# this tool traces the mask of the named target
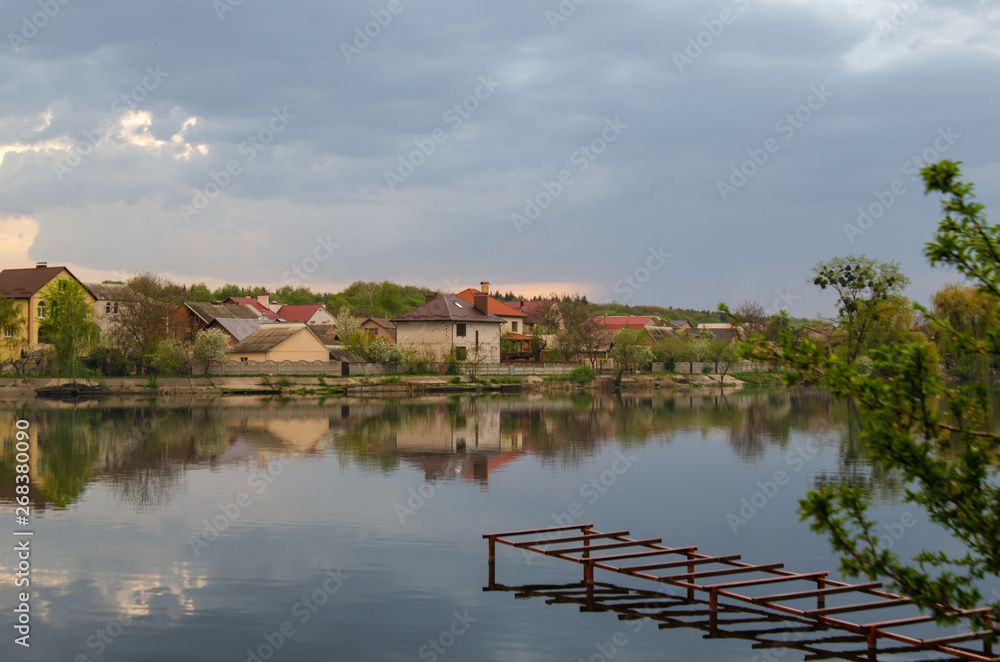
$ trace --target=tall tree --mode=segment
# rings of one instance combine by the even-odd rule
[[[933,521],[958,540],[958,551],[925,550],[905,562],[878,538],[877,523],[871,519],[862,489],[847,485],[831,486],[812,493],[801,503],[800,512],[814,530],[825,534],[841,557],[843,572],[885,581],[944,624],[964,618],[963,611],[983,606],[982,583],[1000,576],[1000,437],[991,428],[989,391],[982,382],[947,386],[939,370],[936,348],[928,342],[894,343],[871,351],[875,371],[864,377],[845,357],[829,356],[816,344],[806,339],[795,348],[787,336],[780,351],[759,343],[751,352],[753,359],[781,361],[790,372],[790,382],[806,376],[829,387],[837,396],[854,399],[862,413],[861,437],[873,461],[884,471],[898,471],[908,486],[905,501],[920,505]],[[945,217],[924,253],[931,264],[952,266],[995,302],[1000,302],[1000,226],[986,224],[982,205],[973,201],[972,184],[961,183],[958,163],[944,161],[921,170],[928,192],[943,192]],[[965,350],[1000,358],[1000,334],[990,332],[980,339],[918,305],[935,324],[949,331]],[[978,627],[989,625],[981,613],[971,616]],[[1000,615],[1000,601],[993,600],[992,613]]]
[[[130,279],[122,294],[122,300],[117,303],[118,312],[111,317],[108,341],[128,357],[138,373],[144,373],[160,341],[167,336],[166,325],[167,317],[176,300],[175,286],[165,277],[145,271]]]
[[[753,335],[763,334],[767,331],[768,319],[764,308],[759,302],[752,300],[746,300],[734,310],[730,322],[737,330],[738,337],[744,340],[748,339]]]
[[[897,263],[874,260],[863,255],[850,255],[844,258],[836,257],[827,262],[820,262],[812,269],[815,275],[811,282],[824,290],[830,288],[838,293],[838,322],[844,331],[844,355],[851,363],[870,346],[875,331],[880,324],[881,314],[886,312],[885,302],[900,295],[910,281],[900,270]]]
[[[932,296],[934,318],[946,323],[945,325],[932,325],[938,348],[948,368],[962,376],[971,377],[984,376],[996,363],[989,356],[962,348],[961,340],[965,337],[970,337],[980,341],[985,340],[988,334],[998,328],[998,314],[1000,310],[997,299],[982,291],[974,285],[947,284]]]
[[[39,321],[39,335],[47,340],[53,346],[58,374],[71,377],[75,380],[80,372],[80,358],[100,341],[100,329],[94,318],[94,311],[89,294],[77,281],[68,279],[59,279],[49,283],[41,292],[41,298],[44,302],[45,316]]]
[[[638,369],[652,361],[653,357],[652,351],[647,344],[643,330],[625,328],[618,331],[614,336],[610,352],[610,358],[614,361],[615,373],[615,383],[616,387],[620,386],[624,372]]]

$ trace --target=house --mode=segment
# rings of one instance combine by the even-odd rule
[[[73,281],[82,287],[89,302],[96,300],[83,284],[64,266],[49,267],[46,262],[38,262],[34,268],[6,269],[0,272],[0,290],[4,297],[13,300],[23,322],[20,332],[22,342],[0,343],[0,358],[5,360],[13,358],[15,353],[35,351],[47,345],[44,338],[40,338],[38,332],[40,321],[46,317],[49,311],[49,305],[45,298],[46,290],[50,286],[63,288]],[[14,340],[12,329],[2,329],[0,333],[4,340]],[[13,347],[17,344],[21,345],[20,352]]]
[[[328,349],[314,332],[305,323],[266,323],[232,347],[230,351],[230,359],[241,361],[329,361],[330,353]]]
[[[487,312],[501,318],[504,323],[500,334],[515,333],[524,333],[526,313],[511,307],[489,295],[490,282],[482,281],[479,290],[469,288],[460,292],[455,296],[470,304],[474,304],[476,295],[486,294]]]
[[[225,303],[233,303],[243,305],[256,311],[263,317],[277,321],[298,322],[314,325],[335,325],[336,319],[322,304],[306,304],[302,305],[282,304],[270,301],[269,293],[263,291],[255,297],[229,297]]]
[[[200,331],[206,328],[217,318],[246,319],[262,319],[262,313],[250,307],[234,303],[224,303],[216,302],[187,302],[178,307],[168,316],[167,329],[169,334],[180,340],[191,339]]]
[[[283,321],[292,322],[299,322],[311,325],[335,326],[336,322],[335,318],[323,305],[319,304],[291,305],[281,305],[277,312],[278,317]]]
[[[363,332],[368,334],[370,339],[382,338],[394,346],[396,343],[396,326],[389,318],[367,318],[361,323],[360,327]]]
[[[487,294],[477,291],[472,304],[453,295],[425,294],[426,303],[391,319],[396,326],[397,344],[415,349],[419,354],[431,356],[436,361],[443,361],[450,355],[462,360],[475,356],[477,348],[481,359],[488,363],[498,363],[500,359],[500,342],[503,319],[488,312]]]
[[[525,314],[523,334],[536,334],[537,327],[550,326],[549,316],[558,317],[558,303],[553,299],[536,301],[524,300],[505,302],[506,305]]]
[[[281,319],[276,310],[281,306],[271,304],[269,300],[269,295],[266,291],[261,293],[254,297],[230,297],[223,302],[226,304],[237,304],[242,305],[256,312],[258,316],[268,319],[277,320]]]
[[[685,320],[668,320],[668,324],[678,331],[689,331],[695,328],[693,326],[689,321]]]
[[[731,324],[727,323],[704,323],[697,326],[699,333],[706,332],[711,333],[715,338],[728,344],[732,344],[741,340],[739,330]]]
[[[95,299],[94,306],[95,318],[101,329],[102,336],[106,335],[111,331],[114,320],[120,315],[128,315],[127,306],[132,303],[133,316],[136,307],[134,303],[141,302],[144,311],[158,311],[162,316],[162,321],[165,326],[169,305],[154,300],[122,283],[84,283],[84,285]]]
[[[643,328],[645,333],[649,339],[649,344],[654,344],[659,341],[668,338],[673,338],[678,337],[678,332],[673,328],[665,326],[663,327],[651,326]]]

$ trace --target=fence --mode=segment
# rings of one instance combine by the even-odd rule
[[[339,376],[344,375],[344,364],[338,361],[297,361],[261,361],[227,361],[220,364],[215,363],[210,366],[207,374],[225,376],[254,375],[320,375]],[[558,374],[566,374],[583,365],[590,366],[587,362],[583,364],[571,363],[542,363],[482,364],[476,372],[480,375],[540,376]],[[396,374],[405,370],[403,366],[395,364],[361,363],[346,363],[347,370],[351,376]],[[700,375],[706,366],[710,372],[716,372],[716,365],[710,362],[685,362],[676,364],[674,372]],[[747,361],[732,364],[728,373],[740,372],[769,371],[771,366]],[[653,372],[663,371],[663,363],[653,363]],[[614,365],[609,361],[604,361],[604,370],[612,370]],[[432,370],[443,367],[443,364],[433,364]]]
[[[232,376],[245,375],[314,375],[341,375],[342,367],[340,362],[332,361],[315,361],[311,362],[303,361],[266,361],[262,362],[252,361],[243,362],[237,361],[227,361],[221,364],[213,363],[208,370],[209,375],[228,375]]]

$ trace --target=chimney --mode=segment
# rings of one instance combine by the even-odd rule
[[[437,293],[428,291],[429,292],[425,292],[425,303],[429,303],[438,297]]]
[[[265,290],[258,294],[256,298],[258,303],[262,305],[265,309],[269,307],[269,296],[266,290]]]
[[[475,308],[484,314],[488,314],[488,295],[484,292],[474,292],[474,304]]]
[[[483,293],[489,294],[489,289],[490,283],[487,281],[481,281],[480,285],[481,287],[480,291]]]
[[[45,261],[37,261],[35,267],[38,268],[46,268],[47,266],[47,262]]]

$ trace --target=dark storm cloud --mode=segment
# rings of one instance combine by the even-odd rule
[[[997,18],[977,3],[942,5],[913,1],[914,13],[893,15],[893,3],[800,2],[512,2],[376,1],[360,3],[286,2],[119,3],[66,1],[30,39],[21,34],[40,4],[18,0],[0,9],[7,48],[0,53],[0,150],[8,150],[0,167],[0,216],[25,215],[41,224],[31,257],[67,261],[102,269],[150,269],[247,282],[273,282],[310,252],[317,238],[333,235],[343,248],[314,274],[323,283],[385,277],[432,284],[455,278],[465,281],[590,283],[606,298],[625,298],[614,286],[663,244],[673,256],[629,301],[714,308],[718,300],[759,299],[769,307],[776,289],[797,289],[796,314],[809,315],[830,305],[803,285],[811,265],[856,250],[926,272],[918,251],[932,231],[938,209],[902,171],[904,162],[932,147],[940,128],[962,135],[945,155],[982,168],[994,163],[999,130],[990,109],[996,108]],[[904,178],[907,191],[870,230],[850,244],[844,229],[877,192]],[[521,233],[513,220],[566,170],[573,179]],[[730,178],[770,140],[779,147],[738,188]],[[608,122],[627,128],[581,161],[581,148],[596,147]],[[153,89],[141,89],[151,70],[161,72]],[[720,194],[720,181],[736,190]]]

